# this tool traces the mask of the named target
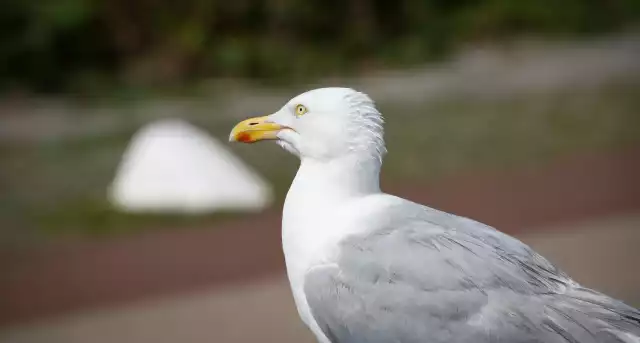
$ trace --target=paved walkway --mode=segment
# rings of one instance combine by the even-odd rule
[[[26,325],[13,326],[0,331],[0,343],[134,343],[275,342],[313,343],[313,339],[300,322],[295,311],[284,274],[239,286],[230,286],[169,298],[155,299],[106,310],[95,310],[41,321]],[[562,267],[577,280],[584,284],[620,298],[636,306],[640,306],[640,274],[633,272],[640,257],[640,213],[580,223],[569,223],[544,230],[528,230],[519,237]]]

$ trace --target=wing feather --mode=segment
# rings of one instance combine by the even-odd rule
[[[597,292],[583,288],[523,243],[480,223],[410,203],[387,211],[380,227],[364,235],[351,236],[341,242],[339,260],[322,268],[315,268],[305,276],[304,291],[312,313],[321,329],[333,343],[355,343],[400,342],[404,343],[441,342],[552,343],[556,342],[605,343],[640,343],[640,311]]]

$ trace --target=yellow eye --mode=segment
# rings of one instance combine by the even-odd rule
[[[298,117],[303,115],[307,113],[308,110],[307,109],[304,105],[297,105],[295,108],[295,113]]]

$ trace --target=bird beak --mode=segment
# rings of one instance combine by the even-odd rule
[[[269,120],[269,116],[265,116],[261,117],[251,118],[238,123],[232,130],[228,141],[234,142],[232,141],[247,143],[253,143],[262,140],[272,140],[277,139],[277,133],[286,127],[275,123]]]

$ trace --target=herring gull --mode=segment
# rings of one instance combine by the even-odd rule
[[[640,311],[606,295],[582,286],[522,242],[480,222],[447,213],[381,192],[379,185],[379,176],[382,158],[386,151],[383,136],[383,118],[368,95],[348,88],[321,88],[298,95],[273,114],[240,122],[231,132],[230,140],[248,143],[271,139],[302,161],[285,200],[282,222],[282,240],[288,276],[296,305],[301,318],[321,343],[423,343],[427,342],[526,343],[640,343]]]

